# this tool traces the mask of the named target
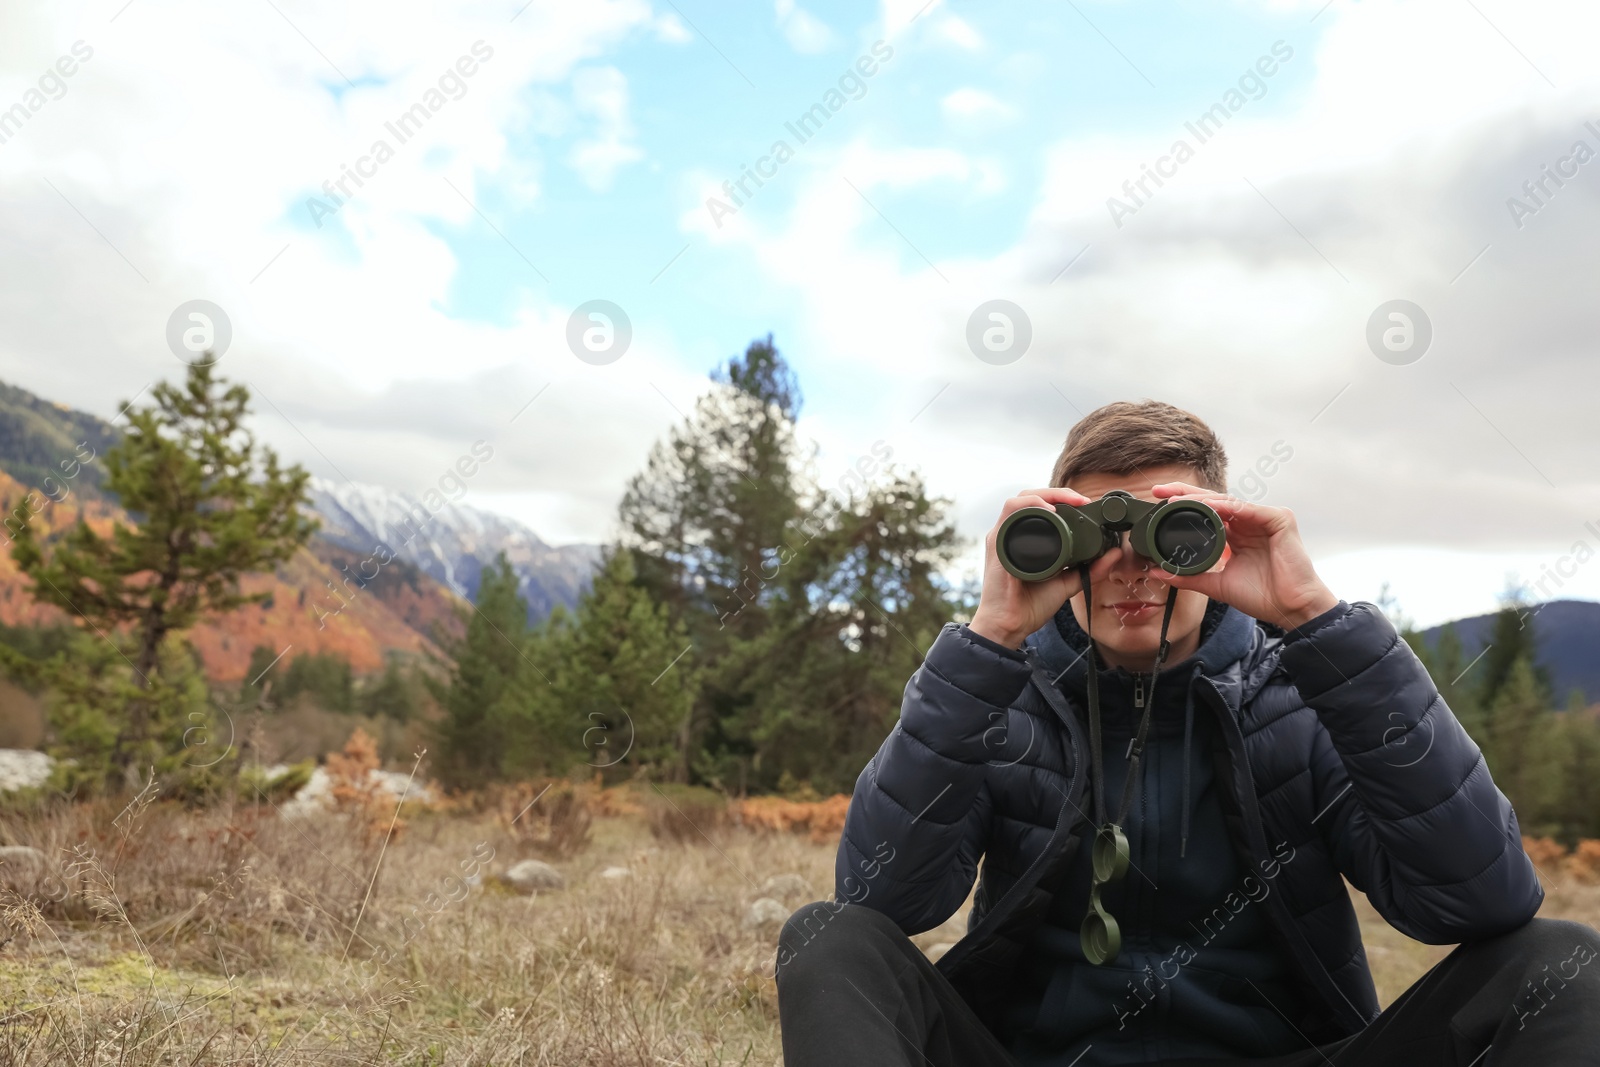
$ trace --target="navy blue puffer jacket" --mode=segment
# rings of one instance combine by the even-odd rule
[[[1531,920],[1544,899],[1537,875],[1522,849],[1516,815],[1493,782],[1481,753],[1449,710],[1423,666],[1376,606],[1343,604],[1289,636],[1251,620],[1248,648],[1235,663],[1193,680],[1193,698],[1222,728],[1216,773],[1230,838],[1243,866],[1273,873],[1277,889],[1262,901],[1269,927],[1309,1007],[1295,1025],[1318,1045],[1361,1030],[1380,1010],[1345,879],[1363,893],[1390,925],[1422,943],[1453,944],[1500,934]],[[957,912],[983,868],[966,934],[937,964],[989,1027],[999,1033],[1010,981],[1080,841],[1088,798],[1087,736],[1065,702],[1044,699],[1041,644],[1061,639],[1050,622],[1019,651],[1003,648],[954,623],[946,625],[906,687],[900,720],[857,780],[836,862],[836,895],[882,911],[909,934],[933,928]],[[1280,865],[1284,841],[1296,858]]]

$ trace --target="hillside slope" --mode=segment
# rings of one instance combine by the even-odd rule
[[[1554,600],[1530,610],[1527,623],[1533,627],[1539,663],[1550,671],[1552,697],[1563,706],[1571,690],[1578,689],[1590,704],[1600,702],[1600,603],[1574,600]],[[1492,613],[1456,620],[1452,624],[1462,643],[1465,661],[1469,662],[1483,651],[1492,634],[1496,616]],[[1444,624],[1421,632],[1429,647],[1435,647]]]
[[[213,679],[230,682],[243,678],[254,646],[264,645],[292,656],[307,652],[337,651],[362,673],[381,669],[387,654],[416,655],[438,651],[433,634],[460,634],[459,612],[470,610],[460,598],[410,565],[397,560],[382,568],[365,588],[345,576],[358,573],[359,558],[336,545],[314,538],[311,547],[303,548],[271,574],[249,575],[241,585],[246,593],[268,592],[269,600],[203,621],[187,633]],[[51,625],[69,621],[65,613],[32,600],[29,580],[19,573],[9,553],[7,535],[0,532],[0,622],[12,625]],[[115,522],[129,522],[123,510],[103,499],[87,499],[75,494],[48,506],[31,520],[37,535],[44,541],[82,520],[101,534],[108,533]],[[28,491],[18,480],[0,471],[0,510],[9,517]]]
[[[461,611],[469,611],[483,569],[504,551],[517,574],[531,622],[544,618],[556,604],[574,606],[599,557],[598,545],[550,546],[519,521],[448,501],[419,525],[406,526],[405,517],[418,515],[418,498],[376,486],[311,480],[311,510],[322,526],[305,549],[271,575],[252,576],[245,584],[247,591],[270,591],[271,601],[198,626],[190,636],[219,680],[241,677],[256,644],[299,651],[336,651],[348,657],[358,672],[378,669],[387,653],[413,654],[434,649],[435,632],[459,632]],[[116,441],[117,429],[97,417],[42,399],[18,387],[0,383],[0,521],[11,515],[29,488],[51,501],[35,521],[43,534],[65,528],[82,515],[100,531],[127,517],[103,489],[103,454]],[[33,604],[9,557],[7,532],[0,528],[0,622],[38,624],[61,621],[59,612]],[[391,545],[397,557],[379,566],[371,561],[377,544]]]

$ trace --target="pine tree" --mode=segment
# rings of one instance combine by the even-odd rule
[[[295,656],[284,670],[282,681],[275,692],[280,707],[301,694],[307,694],[324,710],[347,713],[354,709],[354,677],[349,661],[337,653],[332,651],[308,653]]]
[[[631,480],[619,509],[623,545],[636,555],[639,581],[698,637],[728,629],[744,637],[760,628],[764,611],[763,576],[798,511],[795,466],[798,451],[793,426],[802,401],[793,374],[768,336],[712,374],[716,386],[698,401],[693,415],[653,448],[645,469]]]
[[[1569,846],[1579,839],[1600,837],[1600,723],[1593,711],[1575,702],[1561,718],[1558,741],[1561,758],[1560,793],[1556,808],[1562,826],[1561,837]]]
[[[404,723],[415,717],[420,709],[420,694],[414,678],[408,671],[404,671],[395,658],[389,658],[380,676],[367,682],[358,695],[357,703],[363,714],[373,717],[384,716]]]
[[[560,612],[531,637],[526,665],[495,711],[517,772],[566,772],[581,763],[615,776],[648,767],[665,780],[684,781],[688,772],[687,729],[696,693],[699,673],[683,623],[671,621],[666,605],[657,604],[637,583],[631,552],[612,548],[573,613]]]
[[[1484,751],[1494,780],[1515,806],[1526,831],[1530,832],[1548,813],[1540,804],[1545,797],[1544,786],[1554,774],[1550,761],[1550,749],[1540,741],[1555,725],[1532,665],[1526,657],[1519,657],[1511,665],[1504,682],[1489,708],[1487,724],[1488,745]]]
[[[467,617],[465,636],[446,649],[450,660],[446,680],[429,679],[428,685],[445,712],[438,729],[440,749],[436,772],[444,782],[456,786],[476,784],[500,774],[505,740],[490,712],[520,669],[527,626],[527,604],[519,593],[519,580],[503,552],[492,566],[482,570],[474,611]]]
[[[1477,687],[1464,675],[1468,665],[1460,637],[1452,622],[1443,627],[1433,648],[1429,649],[1418,634],[1407,638],[1414,650],[1427,668],[1438,690],[1455,717],[1482,750],[1487,747],[1487,729],[1484,709],[1479,699]]]
[[[786,780],[809,782],[817,788],[845,791],[895,722],[906,681],[958,606],[950,590],[936,575],[961,546],[953,524],[947,520],[948,500],[929,498],[920,475],[891,468],[865,491],[850,493],[787,567],[768,631],[737,650],[730,671],[742,679],[751,712],[742,724],[753,753],[751,786],[771,788]]]
[[[691,749],[709,748],[725,766],[745,764],[755,755],[739,724],[748,716],[751,697],[738,676],[727,670],[738,642],[752,640],[766,629],[782,545],[800,515],[801,456],[793,425],[803,401],[793,373],[768,336],[713,373],[713,388],[696,403],[693,415],[653,449],[645,469],[631,480],[619,509],[622,547],[633,552],[638,583],[657,602],[667,605],[672,621],[683,625],[701,663],[707,664],[689,733]]]
[[[240,578],[288,559],[308,539],[316,524],[301,515],[308,474],[298,466],[281,469],[275,452],[258,444],[244,425],[248,413],[249,391],[215,377],[211,365],[194,363],[181,387],[164,382],[153,387],[151,403],[127,409],[128,429],[105,455],[106,486],[138,525],[117,522],[105,537],[82,521],[45,551],[27,521],[20,526],[11,552],[19,570],[31,579],[31,596],[61,609],[87,630],[119,645],[124,627],[133,636],[132,656],[118,652],[131,668],[134,691],[156,691],[159,674],[175,661],[161,654],[168,635],[192,626],[204,613],[225,612],[265,597],[241,593]],[[143,761],[151,742],[170,731],[158,718],[166,701],[132,698],[116,709],[106,709],[115,728],[109,759]]]
[[[1478,702],[1485,707],[1491,706],[1504,686],[1508,683],[1514,664],[1525,659],[1533,673],[1534,682],[1548,700],[1550,682],[1548,671],[1538,665],[1538,650],[1534,623],[1539,608],[1526,602],[1516,590],[1504,595],[1502,606],[1496,615],[1489,644],[1477,669],[1482,672],[1478,690]]]

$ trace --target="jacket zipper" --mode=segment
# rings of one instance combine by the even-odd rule
[[[1145,695],[1144,674],[1136,672],[1134,674],[1134,707],[1141,709],[1145,707]]]
[[[1232,797],[1245,832],[1244,850],[1252,862],[1248,866],[1253,869],[1267,853],[1264,826],[1253,788],[1239,788],[1237,760],[1243,758],[1248,767],[1248,759],[1244,752],[1242,732],[1225,697],[1214,680],[1207,678],[1205,688],[1215,700],[1212,710],[1217,714],[1224,738],[1222,753],[1227,772],[1225,776],[1227,791]],[[1343,993],[1331,974],[1311,947],[1305,934],[1286,905],[1281,890],[1263,898],[1268,914],[1276,917],[1275,927],[1286,941],[1304,976],[1313,989],[1321,993],[1326,1008],[1337,1018],[1342,1016],[1353,1032],[1357,1032],[1369,1023]],[[1348,1010],[1340,1009],[1341,1001]]]

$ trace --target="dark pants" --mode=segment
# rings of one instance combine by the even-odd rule
[[[1600,1063],[1600,934],[1584,924],[1536,918],[1514,932],[1458,947],[1415,983],[1362,1032],[1336,1042],[1269,1059],[1167,1060],[1166,1064],[1362,1067],[1548,1067]],[[1013,1067],[1015,1061],[917,947],[884,914],[860,905],[810,904],[796,912],[780,934],[777,981],[786,1067],[847,1067],[852,1064],[946,1067]],[[831,918],[802,929],[800,916],[816,916],[818,907]],[[1089,1055],[1077,1067],[1095,1062]]]

